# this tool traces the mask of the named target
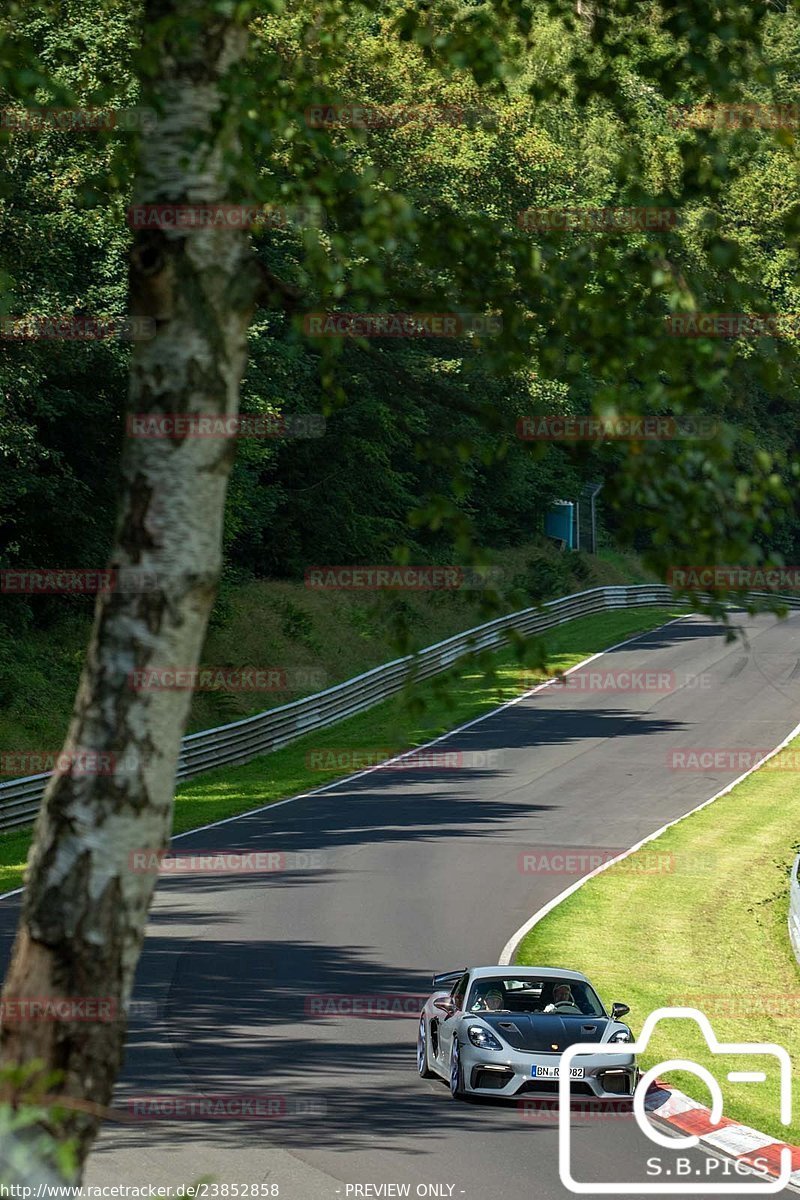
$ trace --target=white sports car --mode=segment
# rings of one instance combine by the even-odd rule
[[[439,1076],[448,1081],[453,1098],[558,1094],[561,1051],[574,1044],[599,1042],[620,1044],[620,1054],[580,1057],[570,1068],[571,1096],[607,1100],[631,1099],[638,1079],[635,1057],[624,1046],[634,1040],[630,1028],[619,1020],[630,1011],[627,1005],[615,1002],[608,1013],[587,978],[578,972],[552,968],[488,966],[454,971],[433,976],[434,992],[426,1003],[420,1017],[417,1052],[419,1074],[424,1077]]]

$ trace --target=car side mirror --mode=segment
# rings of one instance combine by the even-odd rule
[[[443,1012],[447,1017],[452,1016],[456,1009],[455,1000],[450,996],[435,999],[433,1002],[434,1007]]]
[[[630,1012],[630,1007],[624,1003],[614,1002],[612,1005],[611,1014],[612,1020],[618,1021],[623,1017]]]

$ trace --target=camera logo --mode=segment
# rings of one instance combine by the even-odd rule
[[[631,1195],[648,1194],[697,1194],[698,1181],[682,1183],[624,1182],[586,1182],[575,1179],[571,1171],[570,1068],[575,1058],[589,1055],[594,1059],[619,1053],[619,1046],[609,1043],[578,1043],[567,1048],[561,1057],[559,1076],[559,1171],[562,1184],[571,1192],[577,1194]],[[625,1045],[625,1051],[637,1055],[646,1050],[655,1027],[660,1020],[668,1018],[692,1019],[697,1023],[713,1055],[769,1056],[777,1060],[780,1070],[780,1122],[788,1126],[791,1120],[791,1061],[786,1049],[774,1043],[723,1043],[718,1041],[707,1017],[697,1009],[685,1007],[663,1007],[647,1016],[639,1040]],[[699,1145],[699,1138],[693,1135],[678,1138],[660,1133],[647,1118],[645,1099],[649,1088],[659,1075],[678,1070],[689,1072],[701,1078],[709,1088],[712,1097],[711,1122],[718,1124],[723,1114],[723,1096],[718,1082],[707,1068],[683,1058],[660,1062],[641,1076],[633,1096],[633,1110],[638,1127],[652,1142],[671,1151],[690,1149]],[[720,1183],[703,1181],[702,1189],[705,1194],[770,1194],[784,1190],[792,1173],[792,1154],[786,1146],[781,1153],[780,1175],[766,1183]],[[727,1072],[729,1083],[764,1083],[768,1080],[764,1071],[744,1070]]]

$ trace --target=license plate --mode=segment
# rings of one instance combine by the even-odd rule
[[[534,1065],[532,1068],[532,1076],[538,1078],[557,1079],[561,1077],[561,1068],[556,1065]],[[569,1067],[569,1079],[583,1079],[586,1071],[583,1067]]]

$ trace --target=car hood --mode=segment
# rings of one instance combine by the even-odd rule
[[[482,1013],[474,1015],[491,1027],[509,1045],[516,1049],[534,1052],[546,1052],[553,1053],[565,1050],[569,1045],[602,1041],[611,1022],[606,1018],[578,1017],[565,1017],[555,1014]]]

